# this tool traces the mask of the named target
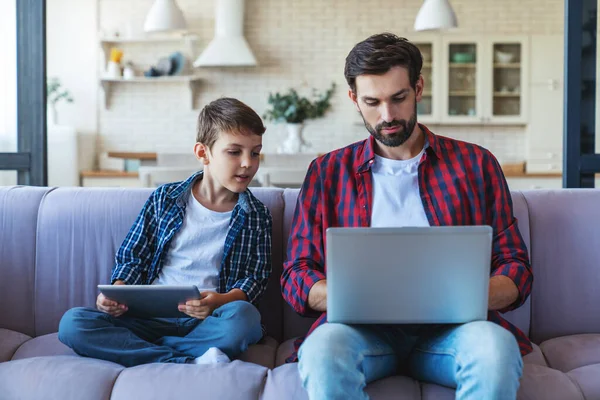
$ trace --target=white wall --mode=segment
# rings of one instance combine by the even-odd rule
[[[97,71],[99,52],[99,47],[97,43],[97,0],[47,0],[47,77],[58,77],[65,88],[70,91],[74,99],[74,103],[66,103],[62,102],[57,106],[59,118],[58,124],[72,126],[76,129],[79,139],[79,169],[91,169],[95,163],[95,151],[98,128],[97,110],[98,106],[98,92]]]
[[[258,60],[260,66],[253,68],[211,68],[198,71],[205,79],[200,87],[197,103],[199,107],[220,96],[234,96],[246,102],[262,114],[267,106],[266,99],[270,91],[285,90],[291,86],[307,91],[313,87],[324,89],[334,80],[339,85],[333,103],[333,110],[325,118],[308,122],[305,132],[316,151],[326,151],[366,137],[365,128],[352,124],[358,118],[347,96],[343,72],[345,57],[354,44],[371,34],[387,30],[410,38],[415,16],[423,0],[303,0],[299,1],[265,0],[246,0],[246,37]],[[126,85],[118,85],[112,97],[112,106],[108,109],[100,108],[99,127],[103,150],[153,151],[166,144],[173,147],[190,148],[194,138],[195,121],[198,111],[189,109],[189,93],[184,85]],[[496,34],[560,33],[563,29],[563,0],[452,0],[463,34]],[[493,151],[501,159],[524,159],[524,128],[488,127],[433,127],[436,132],[479,143]],[[152,0],[99,0],[99,28],[108,33],[126,31],[128,26],[139,32]],[[212,0],[178,0],[192,30],[200,35],[199,52],[212,39],[214,4]],[[141,60],[146,63],[168,54],[173,49],[163,46],[136,46],[123,47],[125,59]],[[266,151],[273,151],[285,135],[282,125],[269,125],[264,139]]]

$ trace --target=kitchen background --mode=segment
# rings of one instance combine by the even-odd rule
[[[389,31],[413,40],[423,39],[413,28],[416,15],[423,0],[285,0],[245,0],[244,34],[259,64],[254,67],[225,67],[195,68],[192,72],[200,77],[197,83],[182,82],[102,83],[110,47],[114,45],[123,51],[123,62],[134,62],[140,75],[160,58],[180,49],[192,62],[213,39],[215,23],[215,0],[178,0],[190,30],[197,38],[190,47],[185,41],[121,43],[102,43],[100,38],[118,35],[120,39],[143,36],[143,23],[154,0],[47,0],[47,73],[49,77],[58,77],[74,98],[74,103],[62,103],[57,106],[59,124],[74,127],[78,137],[75,167],[78,171],[111,167],[108,151],[138,152],[191,151],[194,142],[196,117],[202,106],[219,96],[232,96],[244,101],[262,115],[266,109],[268,93],[295,88],[308,95],[313,87],[323,92],[334,81],[337,85],[330,111],[322,118],[307,121],[303,134],[314,152],[325,152],[366,137],[367,133],[347,94],[343,71],[345,57],[354,44],[374,33]],[[460,34],[467,40],[474,41],[518,35],[524,39],[522,58],[528,59],[525,84],[536,85],[535,66],[558,65],[551,82],[544,77],[538,84],[562,90],[562,39],[564,19],[564,0],[451,0],[459,22],[459,27],[452,35]],[[562,124],[556,117],[562,113],[562,94],[554,103],[537,110],[527,104],[524,124],[427,124],[436,133],[477,143],[491,150],[503,164],[531,159],[545,170],[545,156],[552,159],[547,172],[560,173],[560,148],[543,149],[537,153],[530,151],[543,141],[549,122],[555,138],[562,136]],[[273,154],[286,136],[285,125],[268,123],[263,152]],[[436,34],[433,40],[442,40],[448,34]]]

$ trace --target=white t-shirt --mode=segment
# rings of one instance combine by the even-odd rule
[[[383,227],[426,226],[430,225],[425,212],[419,191],[418,174],[418,168],[420,160],[428,146],[427,142],[422,150],[416,157],[406,160],[393,160],[376,155],[372,166],[373,188],[373,205],[371,219],[371,227]]]
[[[232,212],[216,212],[208,209],[198,202],[190,191],[186,207],[185,217],[181,227],[172,240],[159,275],[152,284],[161,285],[184,285],[191,284],[196,285],[201,290],[216,291],[226,236],[228,231]]]

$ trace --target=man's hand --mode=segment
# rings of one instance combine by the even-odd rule
[[[225,295],[214,292],[201,292],[201,299],[190,300],[183,304],[179,304],[178,310],[194,318],[202,320],[210,316],[215,309],[226,303]]]
[[[108,314],[114,317],[118,317],[125,313],[128,309],[126,305],[117,303],[119,302],[111,300],[107,298],[101,293],[97,297],[96,305],[99,310]],[[120,280],[114,281],[114,285],[124,285],[126,283]]]
[[[312,286],[309,292],[308,300],[308,304],[310,308],[316,311],[325,312],[327,308],[327,292],[326,279],[319,281]]]

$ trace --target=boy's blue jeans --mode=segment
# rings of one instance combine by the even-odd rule
[[[70,347],[79,355],[111,361],[128,367],[149,363],[161,362],[184,363],[202,355],[211,347],[217,347],[232,359],[246,350],[248,346],[259,341],[262,336],[261,317],[256,307],[246,301],[235,301],[217,308],[213,314],[202,321],[194,318],[168,319],[159,318],[151,319],[141,319],[124,316],[116,318],[96,309],[86,308],[74,308],[67,311],[60,321],[58,337],[61,342]]]
[[[384,326],[350,325],[327,323],[317,328],[306,340],[299,349],[299,371],[302,382],[312,400],[328,400],[369,399],[363,390],[368,383],[398,373],[406,374],[419,380],[456,388],[456,399],[491,400],[502,400],[515,399],[523,366],[518,344],[511,332],[491,322],[480,321],[459,325],[437,326]]]

